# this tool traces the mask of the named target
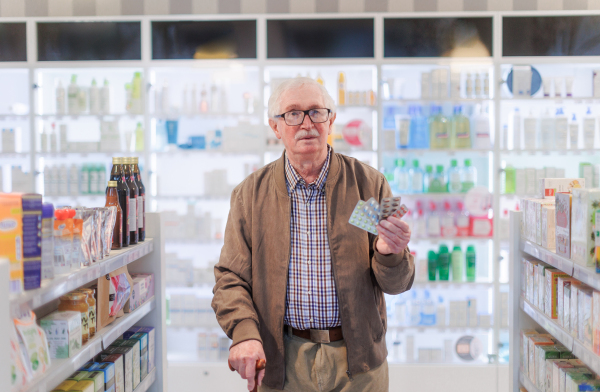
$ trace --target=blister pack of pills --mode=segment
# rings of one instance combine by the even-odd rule
[[[356,206],[350,218],[349,223],[376,235],[378,234],[376,227],[379,222],[392,216],[397,218],[401,218],[408,212],[408,208],[404,205],[400,203],[402,198],[398,197],[393,197],[389,198],[384,198],[380,205],[373,197],[366,201],[359,201]]]

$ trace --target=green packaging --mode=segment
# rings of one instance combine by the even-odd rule
[[[448,247],[445,245],[440,245],[438,256],[438,275],[440,281],[449,281],[450,261],[450,255],[448,251]]]
[[[428,277],[429,281],[434,281],[436,280],[437,268],[437,255],[434,250],[430,250],[428,253]]]

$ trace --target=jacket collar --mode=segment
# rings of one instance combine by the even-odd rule
[[[286,158],[284,150],[280,158],[275,163],[273,170],[274,170],[275,182],[277,190],[288,197],[288,193],[286,183],[285,166]],[[330,157],[329,170],[325,184],[325,186],[335,183],[337,180],[339,175],[341,164],[341,159],[331,146]]]
[[[307,187],[312,184],[319,190],[323,189],[329,170],[329,164],[331,160],[331,151],[329,145],[326,160],[317,178],[314,182],[310,184],[306,184],[303,178],[299,175],[286,156],[285,163],[285,171],[287,184],[289,189],[287,190],[293,192],[299,182],[303,183]]]

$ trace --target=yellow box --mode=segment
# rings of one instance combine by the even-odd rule
[[[10,279],[9,289],[11,293],[18,293],[23,291],[23,251],[22,246],[23,238],[22,215],[22,203],[20,194],[10,194],[0,193],[0,255],[9,259]]]
[[[95,392],[95,386],[94,381],[88,380],[81,380],[74,385],[68,390],[70,391],[85,392]]]

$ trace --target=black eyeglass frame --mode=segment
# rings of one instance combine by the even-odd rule
[[[312,122],[315,123],[323,123],[329,120],[332,110],[327,108],[311,108],[313,109],[303,110],[293,110],[277,115],[273,116],[276,118],[283,118],[287,126],[297,126],[302,124],[307,114]],[[290,113],[292,112],[303,112],[303,115],[302,120],[300,123],[293,125],[288,124],[285,118],[285,114]],[[321,110],[319,109],[324,109],[328,111],[327,118],[326,120],[317,122],[313,120],[314,119],[310,116],[309,112],[313,110]]]

